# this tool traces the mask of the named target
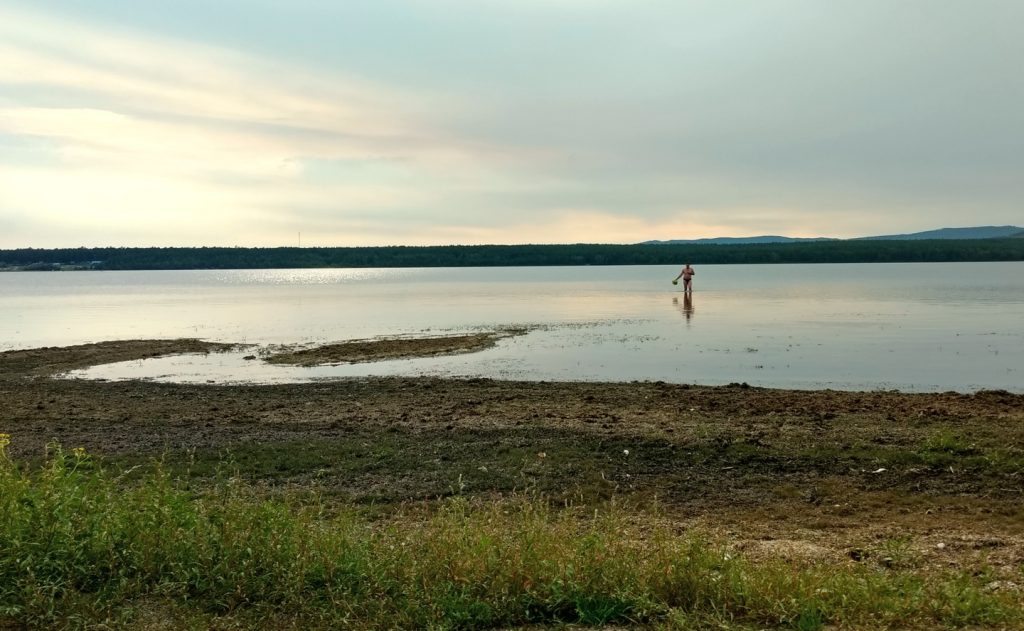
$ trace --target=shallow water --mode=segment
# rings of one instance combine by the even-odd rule
[[[0,273],[0,349],[25,348],[120,339],[193,337],[255,345],[239,352],[201,356],[180,356],[107,365],[76,372],[72,376],[109,379],[141,378],[165,381],[278,383],[363,375],[488,376],[498,378],[544,380],[650,380],[710,384],[737,382],[776,387],[932,391],[998,388],[1024,393],[1024,263],[696,266],[695,291],[689,300],[669,282],[679,269],[661,266],[507,268],[361,269]],[[276,344],[305,345],[397,335],[437,335],[514,326],[530,326],[528,334],[503,340],[496,348],[465,355],[310,368],[274,366],[242,358]]]

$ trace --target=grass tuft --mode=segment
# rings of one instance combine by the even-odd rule
[[[268,499],[234,478],[197,494],[159,467],[130,479],[98,465],[85,451],[52,448],[43,466],[30,471],[6,457],[7,436],[0,434],[0,624],[40,627],[145,626],[158,614],[164,627],[224,626],[479,629],[522,625],[636,623],[674,627],[779,627],[811,631],[830,625],[884,627],[1006,627],[1024,624],[1024,609],[1017,594],[984,590],[986,577],[951,573],[922,575],[911,568],[881,568],[865,564],[791,564],[778,559],[755,563],[735,554],[727,544],[693,532],[677,532],[668,520],[610,503],[597,511],[554,505],[539,496],[487,500],[456,497],[431,506],[410,505],[376,522],[314,497]]]

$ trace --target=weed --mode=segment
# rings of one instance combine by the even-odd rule
[[[914,550],[912,544],[912,538],[908,536],[902,535],[889,538],[881,542],[874,557],[878,559],[885,567],[894,567],[905,568],[912,567],[917,564],[919,560],[919,556]]]
[[[972,455],[978,452],[976,449],[965,441],[962,437],[948,430],[944,429],[927,439],[923,445],[923,452],[944,453],[957,456]]]

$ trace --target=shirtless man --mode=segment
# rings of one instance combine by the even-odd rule
[[[681,278],[683,279],[684,289],[684,293],[692,292],[692,278],[695,274],[695,272],[688,262],[673,282],[674,284]]]

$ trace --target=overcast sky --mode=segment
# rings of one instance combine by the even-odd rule
[[[1024,224],[1024,3],[1020,0],[407,0],[0,0],[0,248],[163,245],[292,246],[308,246],[611,242],[770,234],[848,237],[958,226]]]

